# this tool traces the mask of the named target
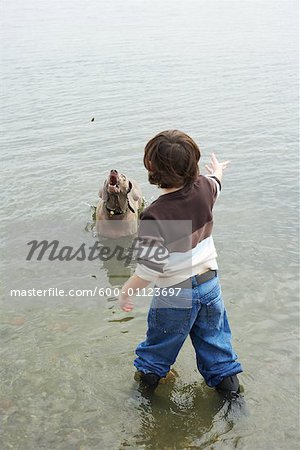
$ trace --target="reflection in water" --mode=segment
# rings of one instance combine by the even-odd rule
[[[109,239],[97,236],[98,242],[99,240],[99,245],[107,247],[111,250],[111,257],[106,260],[102,259],[103,268],[107,274],[108,280],[111,286],[116,286],[121,287],[131,275],[134,271],[135,266],[134,257],[133,258],[130,250],[134,237],[130,236],[117,239]]]
[[[156,389],[155,393],[145,392],[142,386],[138,387],[136,400],[138,413],[140,417],[140,430],[135,436],[135,442],[124,441],[122,449],[128,446],[143,446],[143,448],[160,449],[171,449],[204,448],[222,439],[234,426],[239,419],[245,412],[244,398],[240,398],[231,402],[227,401],[215,391],[195,383],[175,386],[171,385],[161,385]]]
[[[35,237],[52,235],[93,244],[92,232],[84,236],[80,231],[88,213],[81,204],[97,193],[99,181],[115,163],[134,176],[151,202],[159,193],[149,182],[142,162],[144,145],[155,132],[172,127],[181,129],[195,137],[201,148],[201,172],[211,152],[232,161],[216,211],[215,241],[222,271],[222,286],[227,303],[237,351],[245,365],[244,381],[249,416],[241,418],[235,404],[230,411],[215,392],[192,384],[194,356],[191,351],[181,355],[181,376],[172,389],[168,385],[159,387],[153,399],[144,398],[136,388],[128,395],[132,385],[132,362],[134,350],[145,334],[147,301],[137,303],[132,315],[136,319],[123,323],[109,323],[115,307],[117,319],[126,315],[117,309],[116,301],[108,302],[105,297],[11,298],[0,288],[0,448],[74,450],[120,449],[126,438],[131,449],[152,448],[204,448],[212,450],[285,448],[298,450],[298,378],[298,297],[299,287],[297,247],[299,243],[295,157],[298,139],[297,74],[298,47],[296,39],[298,28],[295,0],[225,1],[145,1],[129,0],[76,2],[70,0],[45,2],[14,0],[4,4],[5,19],[1,23],[2,56],[6,64],[1,64],[4,133],[0,137],[3,163],[1,209],[13,245],[5,248],[3,262],[11,282],[23,288],[53,287],[90,289],[121,285],[133,270],[115,261],[87,263],[25,264],[18,257],[19,229]]]

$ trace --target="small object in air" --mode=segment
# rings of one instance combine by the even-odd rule
[[[94,116],[91,120],[92,123],[94,120]]]

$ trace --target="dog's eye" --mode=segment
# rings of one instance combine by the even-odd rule
[[[121,174],[121,175],[124,181],[126,178],[127,177],[123,174]]]

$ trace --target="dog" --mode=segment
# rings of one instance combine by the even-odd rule
[[[137,233],[138,223],[138,217],[139,211],[142,207],[143,201],[141,190],[136,182],[127,178],[127,176],[112,168],[99,193],[100,200],[96,208],[96,230],[98,234],[104,237],[116,239],[125,236],[133,235]]]

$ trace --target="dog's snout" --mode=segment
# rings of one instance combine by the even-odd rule
[[[119,174],[118,176],[118,171],[114,169],[113,168],[110,172],[108,180],[109,180],[109,184],[113,186],[117,186],[118,184],[119,179],[118,181]]]

